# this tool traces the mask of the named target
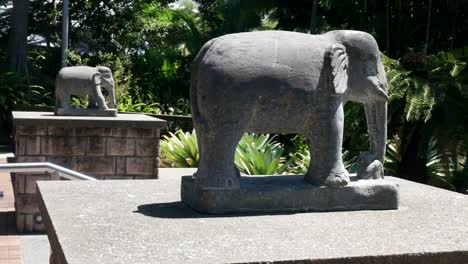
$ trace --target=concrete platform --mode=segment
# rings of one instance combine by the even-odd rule
[[[391,177],[386,177],[400,185],[400,205],[399,210],[284,214],[261,214],[253,216],[208,216],[197,213],[180,202],[180,175],[190,175],[194,170],[174,169],[161,169],[160,180],[79,182],[38,182],[41,208],[57,263],[246,263],[393,263],[455,264],[468,263],[468,196]]]
[[[22,235],[19,236],[21,248],[21,252],[22,264],[48,264],[50,256],[50,248],[48,239],[46,235]]]

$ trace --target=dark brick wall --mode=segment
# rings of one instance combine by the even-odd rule
[[[160,128],[129,128],[125,127],[119,128],[88,128],[84,127],[68,128],[49,126],[28,126],[20,125],[15,128],[16,162],[50,162],[102,180],[109,179],[145,179],[158,177],[159,151]],[[21,232],[40,232],[44,230],[35,196],[37,180],[57,180],[57,175],[45,174],[33,174],[17,173],[13,175],[15,192],[17,219],[17,229]]]

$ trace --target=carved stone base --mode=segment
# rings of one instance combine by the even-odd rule
[[[115,109],[100,110],[96,109],[71,108],[56,108],[55,111],[55,115],[62,116],[99,116],[116,117],[117,115],[117,110]]]
[[[195,180],[190,176],[182,176],[181,191],[181,197],[183,202],[197,211],[210,214],[259,213],[304,212],[309,211],[339,211],[372,210],[398,209],[399,200],[398,189],[398,184],[385,180],[358,180],[355,176],[351,178],[351,183],[346,186],[338,188],[318,187],[306,183],[301,175],[289,175],[285,176],[279,176],[241,177],[240,183],[240,189],[228,190],[221,190],[197,188],[194,184]]]

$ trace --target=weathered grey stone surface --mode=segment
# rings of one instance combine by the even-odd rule
[[[67,182],[38,182],[41,201],[50,240],[57,256],[66,256],[64,263],[95,263],[99,264],[140,263],[273,263],[393,264],[397,263],[416,264],[466,264],[468,259],[468,196],[391,177],[386,178],[400,185],[400,206],[398,210],[393,210],[284,214],[267,214],[236,216],[211,216],[197,213],[180,202],[180,176],[190,174],[194,170],[178,169],[160,169],[160,180],[132,181]]]
[[[15,154],[17,162],[50,162],[85,174],[100,179],[142,179],[158,177],[160,131],[165,125],[166,121],[140,114],[123,114],[116,117],[88,117],[56,116],[49,112],[13,112],[13,119],[15,127]],[[39,212],[36,199],[36,180],[57,180],[58,178],[50,174],[42,174],[14,173],[15,204],[17,225],[18,232],[39,232],[44,231],[44,224],[35,220]]]
[[[56,104],[55,115],[66,115],[77,116],[81,115],[90,116],[116,116],[118,112],[114,109],[116,105],[114,86],[114,81],[111,70],[107,67],[101,66],[94,67],[84,66],[63,67],[57,75],[55,86]],[[89,100],[88,105],[88,109],[73,108],[70,102],[72,95],[79,96],[83,96],[87,95]],[[101,90],[101,87],[106,89],[110,98],[109,106],[113,109],[109,109]]]
[[[361,154],[359,160],[358,177],[365,179],[381,179],[384,174],[383,168],[387,131],[387,82],[377,43],[370,34],[358,31],[338,30],[319,35],[280,31],[260,31],[225,35],[208,41],[202,48],[192,64],[191,81],[191,102],[194,125],[197,135],[200,161],[191,192],[200,194],[206,189],[229,193],[242,192],[239,173],[234,164],[235,149],[244,132],[267,133],[301,133],[308,139],[311,159],[310,165],[304,179],[315,186],[339,187],[349,184],[350,180],[342,160],[342,146],[344,122],[343,108],[348,100],[364,104],[369,134],[370,150]],[[201,200],[201,195],[183,196],[183,201],[190,205],[211,204]]]
[[[343,108],[348,100],[364,104],[368,126],[370,145],[369,153],[365,153],[367,164],[359,164],[365,168],[357,170],[372,172],[376,175],[364,175],[371,179],[383,176],[383,166],[386,141],[387,82],[377,43],[371,35],[365,32],[345,30],[338,30],[319,35],[313,35],[295,32],[279,31],[260,31],[225,35],[208,41],[202,48],[192,64],[191,89],[192,113],[200,151],[199,169],[196,175],[196,188],[212,188],[239,189],[239,174],[235,172],[234,160],[235,148],[244,132],[267,133],[303,133],[310,142],[310,149],[312,160],[305,180],[317,186],[343,186],[349,183],[348,173],[345,169],[341,157],[344,120]]]
[[[109,116],[116,117],[117,115],[117,110],[115,109],[106,109],[102,110],[98,109],[91,109],[71,108],[58,108],[55,110],[55,114],[61,116]]]
[[[195,181],[192,176],[186,176],[182,178],[181,196],[183,201],[196,210],[203,213],[217,214],[238,213],[297,212],[314,211],[372,210],[398,209],[398,184],[387,180],[361,180],[354,176],[349,184],[340,188],[322,187],[315,186],[305,182],[302,175],[295,175],[281,176],[272,176],[241,177],[240,188],[236,190],[202,189],[196,189],[194,185]]]
[[[166,128],[166,121],[156,118],[141,114],[119,114],[118,118],[108,117],[97,117],[75,116],[56,116],[51,112],[38,112],[16,111],[12,113],[15,125],[22,125],[26,127],[25,129],[31,128],[35,130],[34,133],[47,133],[47,130],[43,127],[52,126],[62,128],[74,128],[78,127],[95,128],[123,128]],[[36,132],[37,127],[42,127],[42,130]]]

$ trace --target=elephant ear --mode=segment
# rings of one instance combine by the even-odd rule
[[[331,46],[329,54],[330,55],[332,72],[333,83],[334,89],[336,94],[342,94],[346,91],[347,87],[348,77],[348,56],[345,48],[343,45],[336,43]]]
[[[96,85],[100,85],[101,83],[101,75],[98,71],[97,73],[93,74],[92,79],[95,84]]]

